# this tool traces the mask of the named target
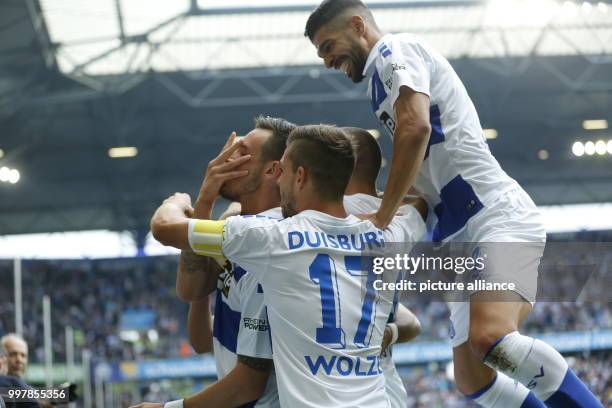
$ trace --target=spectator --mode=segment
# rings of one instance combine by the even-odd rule
[[[6,375],[9,366],[10,366],[8,362],[10,358],[3,345],[5,341],[0,341],[0,389],[6,389],[10,388],[15,389],[27,389],[31,388],[21,379],[10,375]],[[22,401],[18,403],[2,399],[7,397],[5,394],[0,397],[0,407],[5,408],[40,408],[40,405],[36,402],[32,400],[26,401]]]
[[[11,333],[4,336],[0,339],[0,342],[7,355],[7,375],[19,378],[23,378],[28,364],[28,346],[24,339],[21,336]]]

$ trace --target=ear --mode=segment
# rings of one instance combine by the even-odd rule
[[[295,183],[296,183],[299,190],[301,190],[305,188],[306,183],[307,179],[307,175],[306,171],[304,167],[301,166],[297,169],[295,177]]]
[[[282,171],[281,173],[280,162],[278,161],[272,161],[268,166],[265,171],[265,175],[268,177],[272,177],[276,179],[281,176]]]
[[[363,36],[365,34],[366,30],[366,24],[362,16],[355,15],[350,18],[350,26],[359,36]]]

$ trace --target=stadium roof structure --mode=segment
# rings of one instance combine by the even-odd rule
[[[157,72],[294,66],[318,64],[318,60],[308,40],[303,34],[305,20],[319,1],[305,0],[231,1],[209,0],[155,0],[41,0],[42,14],[47,24],[50,42],[48,52],[54,55],[61,71],[70,76],[89,76],[146,72],[152,70]],[[381,28],[387,32],[410,31],[421,35],[448,58],[496,58],[556,55],[595,55],[612,53],[612,12],[605,3],[579,5],[569,2],[562,4],[554,0],[509,1],[505,0],[487,1],[444,0],[438,1],[379,1],[368,1]]]
[[[197,192],[202,170],[230,131],[248,132],[257,113],[282,116],[301,124],[324,122],[373,128],[378,127],[365,96],[365,83],[355,85],[338,72],[325,70],[303,31],[308,14],[319,2],[315,0],[232,0],[6,0],[0,4],[0,157],[0,165],[21,170],[21,180],[16,184],[0,183],[0,235],[7,234],[92,229],[134,230],[144,237],[150,215],[162,198],[175,191]],[[571,145],[576,141],[612,139],[610,130],[584,130],[584,119],[605,119],[612,124],[612,3],[541,0],[452,0],[390,1],[367,1],[384,31],[409,31],[421,35],[449,59],[463,80],[478,109],[484,127],[497,129],[498,138],[489,142],[492,150],[505,169],[527,188],[538,205],[612,201],[612,155],[574,157]],[[111,160],[107,150],[119,146],[137,146],[137,157]],[[390,153],[389,139],[380,138],[385,153]]]

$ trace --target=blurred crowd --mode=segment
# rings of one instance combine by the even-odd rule
[[[174,288],[174,276],[177,262],[175,258],[162,257],[113,260],[75,261],[22,261],[22,285],[24,337],[30,346],[30,363],[42,363],[44,358],[42,298],[45,294],[50,296],[54,361],[65,360],[65,327],[73,327],[77,361],[83,348],[88,348],[97,359],[109,361],[131,360],[147,358],[163,358],[180,355],[184,345],[187,306],[177,300]],[[119,323],[122,312],[128,310],[152,310],[156,317],[154,322],[155,336],[149,336],[145,333],[137,340],[124,341],[120,336]],[[14,331],[14,301],[0,301],[0,335]],[[0,262],[0,275],[7,284],[0,285],[0,299],[13,299],[13,262]]]

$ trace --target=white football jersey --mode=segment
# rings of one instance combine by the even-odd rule
[[[424,159],[414,184],[434,210],[438,220],[433,232],[433,240],[437,242],[448,240],[461,231],[472,217],[506,191],[519,185],[505,173],[490,152],[475,108],[463,84],[448,61],[439,53],[412,34],[387,34],[380,39],[370,52],[363,74],[370,78],[368,90],[374,113],[392,137],[396,126],[394,106],[403,85],[414,91],[428,95],[430,99],[430,121],[432,129]]]
[[[230,217],[224,222],[191,220],[189,230],[190,246],[198,253],[210,256],[223,255],[252,273],[262,286],[271,329],[277,383],[281,407],[365,407],[372,408],[389,406],[379,355],[382,336],[394,301],[374,290],[372,282],[378,277],[371,271],[363,271],[362,250],[381,248],[387,242],[417,242],[424,233],[424,223],[413,208],[413,213],[396,217],[387,229],[381,231],[368,221],[363,221],[353,216],[338,218],[316,211],[308,210],[280,222],[260,217]]]
[[[272,359],[272,349],[269,324],[263,297],[263,291],[254,276],[236,264],[232,262],[220,276],[218,281],[213,324],[213,346],[218,378],[223,378],[234,368],[237,362],[237,354],[259,358]],[[254,403],[245,405],[245,407],[271,408],[280,407],[274,370],[270,376],[264,393],[260,399]],[[282,215],[279,207],[261,213],[260,215],[276,219],[281,219]]]
[[[381,357],[381,367],[383,371],[385,379],[385,388],[390,401],[391,408],[405,408],[408,404],[408,400],[407,393],[392,358],[392,346],[389,346],[386,353]],[[380,206],[382,199],[366,194],[359,193],[351,195],[344,196],[344,205],[347,212],[353,214],[365,214],[377,211]],[[415,217],[422,217],[417,212],[413,212],[400,206],[399,212],[405,212]],[[395,319],[395,315],[397,308],[396,302],[389,317],[388,322],[393,322]]]

